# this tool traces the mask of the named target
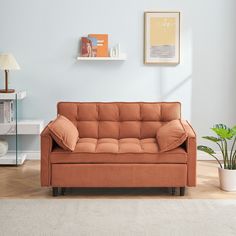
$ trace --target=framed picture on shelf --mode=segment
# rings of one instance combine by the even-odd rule
[[[180,63],[180,12],[145,12],[144,15],[144,64],[158,64],[171,65],[175,65]]]

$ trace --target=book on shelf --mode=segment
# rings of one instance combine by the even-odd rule
[[[0,101],[0,123],[10,123],[14,121],[14,116],[13,105],[13,101]]]
[[[81,56],[84,57],[96,57],[97,55],[97,39],[94,37],[82,37],[81,40]]]
[[[88,36],[92,38],[96,38],[97,40],[97,52],[96,56],[99,57],[108,57],[108,34],[89,34]]]

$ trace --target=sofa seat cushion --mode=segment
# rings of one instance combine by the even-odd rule
[[[158,146],[156,140],[153,138],[146,139],[126,138],[118,140],[118,139],[107,138],[97,139],[85,138],[81,138],[83,139],[80,139],[75,148],[74,152],[93,153],[157,153],[158,151]]]
[[[66,151],[59,147],[56,147],[53,151],[50,156],[52,163],[187,163],[187,153],[183,148],[179,147],[170,151],[162,153],[159,152],[157,143],[155,138],[142,139],[128,138],[118,140],[109,138],[98,139],[88,138],[80,138],[73,152]]]

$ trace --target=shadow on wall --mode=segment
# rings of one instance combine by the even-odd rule
[[[176,87],[171,88],[171,90],[166,92],[166,94],[161,94],[162,100],[168,100],[168,98],[172,96],[172,94],[176,93],[177,91],[182,89],[182,87],[184,87],[189,81],[190,80],[192,79],[191,74],[190,76],[186,78],[175,86]]]
[[[192,93],[192,57],[193,59],[192,52],[192,30],[187,30],[181,33],[181,40],[180,53],[181,51],[180,60],[180,64],[174,67],[161,67],[159,70],[159,84],[160,92],[159,90],[160,97],[160,101],[177,101],[181,102],[182,106],[182,118],[191,121],[191,117]]]

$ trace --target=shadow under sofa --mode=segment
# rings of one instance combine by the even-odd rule
[[[63,191],[68,187],[100,187],[109,188],[122,187],[126,188],[139,187],[170,187],[174,189],[180,186],[180,195],[184,195],[186,186],[196,186],[196,136],[193,129],[187,121],[181,119],[181,104],[177,102],[113,102],[109,103],[101,102],[60,102],[57,106],[57,114],[65,117],[71,121],[78,130],[79,138],[73,151],[64,150],[55,141],[51,133],[49,126],[47,125],[41,134],[41,186],[52,186],[54,196],[58,195],[60,187]],[[160,147],[157,141],[157,135],[160,128],[174,120],[179,120],[186,134],[185,140],[179,146],[167,151],[161,152]]]

